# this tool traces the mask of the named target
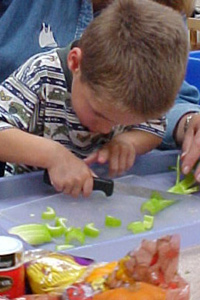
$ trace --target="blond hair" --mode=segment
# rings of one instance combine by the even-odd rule
[[[149,0],[115,0],[89,25],[79,41],[79,46],[82,51],[81,69],[82,75],[82,81],[88,84],[91,89],[101,98],[111,102],[114,105],[127,110],[132,111],[148,118],[156,117],[165,112],[172,106],[177,93],[184,77],[186,65],[188,49],[187,35],[180,14],[169,8],[153,2]]]

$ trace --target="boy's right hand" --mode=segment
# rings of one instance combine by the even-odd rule
[[[91,193],[93,189],[93,174],[92,170],[88,167],[84,161],[78,158],[72,153],[60,144],[57,148],[56,154],[51,161],[49,167],[47,167],[51,183],[58,192],[62,192],[65,194],[71,195],[73,197],[78,197],[81,193],[84,197],[88,197]]]

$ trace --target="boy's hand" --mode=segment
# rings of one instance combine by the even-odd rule
[[[189,126],[185,134],[185,135],[182,147],[182,152],[183,150],[182,157],[182,171],[184,174],[188,174],[192,169],[197,161],[199,160],[200,156],[200,114],[195,114],[190,121]],[[195,174],[194,174],[197,181],[200,182],[200,165],[196,167]]]
[[[57,151],[51,163],[50,167],[48,167],[48,171],[51,183],[58,192],[63,192],[64,194],[68,194],[74,197],[78,197],[82,193],[86,198],[90,195],[93,189],[93,175],[92,170],[88,167],[84,161],[78,158],[71,152],[61,145],[59,145],[59,151]]]
[[[130,137],[129,133],[123,133],[114,137],[110,142],[103,146],[103,148],[92,154],[85,159],[85,161],[88,165],[92,163],[97,162],[101,164],[103,164],[107,162],[109,163],[109,175],[112,176],[116,176],[120,175],[124,172],[131,168],[134,163],[136,155],[136,151],[132,140]]]

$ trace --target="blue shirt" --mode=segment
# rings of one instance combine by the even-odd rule
[[[18,67],[34,54],[52,49],[56,47],[63,47],[73,40],[78,39],[83,31],[91,21],[93,18],[93,12],[91,0],[1,0],[0,5],[0,83],[4,80]]]
[[[190,112],[199,112],[200,110],[199,102],[200,100],[200,95],[199,91],[196,87],[191,85],[185,81],[184,81],[178,94],[175,100],[175,103],[171,110],[166,114],[166,123],[167,121],[166,133],[163,140],[161,147],[163,149],[172,149],[177,148],[177,146],[173,136],[174,130],[176,126],[181,118],[181,117]]]

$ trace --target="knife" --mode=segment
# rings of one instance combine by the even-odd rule
[[[93,186],[93,190],[96,190],[103,191],[107,197],[112,195],[113,194],[114,184],[113,180],[109,179],[107,179],[99,177],[93,177],[94,182]],[[49,176],[48,172],[49,171],[45,170],[43,176],[43,181],[47,184],[52,186]]]
[[[175,200],[179,201],[184,200],[195,200],[200,201],[200,197],[196,195],[192,194],[186,195],[173,193],[166,191],[156,189],[152,189],[147,187],[142,186],[123,183],[116,181],[115,180],[114,187],[115,192],[122,193],[128,195],[130,195],[148,199],[151,197],[152,193],[158,192],[164,199],[171,200]]]

